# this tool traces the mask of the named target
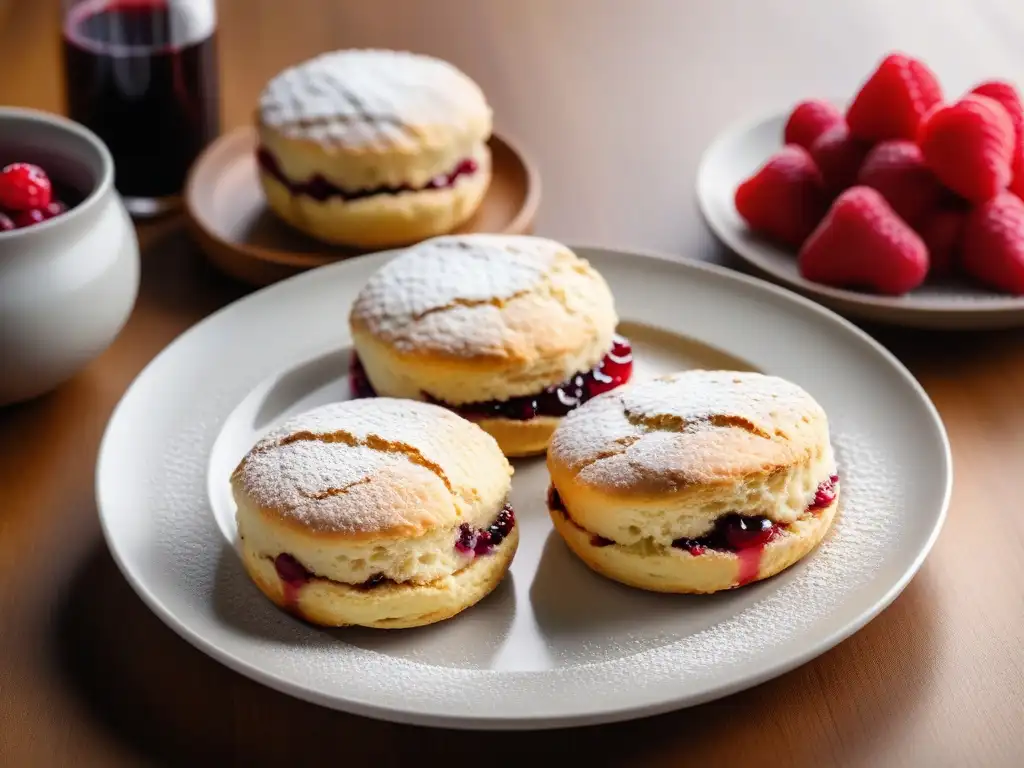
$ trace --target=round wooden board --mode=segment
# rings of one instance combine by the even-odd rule
[[[185,209],[190,230],[213,263],[222,271],[235,278],[254,285],[267,285],[305,270],[371,251],[343,248],[320,242],[292,228],[276,217],[267,205],[258,181],[255,157],[256,135],[252,128],[243,127],[219,138],[199,157],[190,173],[185,192]],[[489,141],[493,167],[492,181],[479,210],[458,232],[526,234],[531,232],[540,199],[540,179],[536,168],[525,154],[507,139],[493,134]]]

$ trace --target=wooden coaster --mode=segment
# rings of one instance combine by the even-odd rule
[[[243,127],[219,138],[198,158],[190,173],[185,192],[185,209],[190,230],[210,259],[220,270],[235,278],[254,285],[266,285],[305,270],[371,251],[338,247],[318,241],[294,229],[276,217],[266,204],[258,179],[255,156],[256,134],[252,128]],[[456,231],[511,234],[531,233],[540,199],[540,179],[536,168],[524,154],[506,139],[493,134],[488,143],[492,154],[492,181],[481,205],[474,217]]]

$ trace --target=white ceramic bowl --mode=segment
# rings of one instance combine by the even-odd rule
[[[84,199],[67,213],[37,225],[0,234],[0,405],[23,401],[53,390],[106,349],[121,330],[135,304],[139,282],[139,250],[134,228],[114,188],[114,167],[111,155],[99,138],[82,126],[57,115],[30,110],[0,107],[0,167],[19,160],[37,164],[55,179],[76,190]]]

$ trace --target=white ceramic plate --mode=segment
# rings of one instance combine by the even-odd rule
[[[734,196],[736,188],[782,146],[783,128],[789,112],[782,112],[730,128],[718,137],[704,153],[697,175],[697,196],[700,209],[713,233],[745,261],[772,278],[850,317],[902,326],[939,329],[973,329],[1024,326],[1024,298],[997,294],[964,281],[945,284],[927,284],[904,297],[886,297],[829,287],[806,280],[799,274],[794,251],[779,247],[750,231],[735,209]]]
[[[233,669],[281,691],[341,710],[395,721],[466,728],[542,728],[634,718],[710,700],[777,676],[825,651],[861,627],[897,596],[920,566],[941,528],[951,487],[951,459],[943,425],[926,395],[904,367],[865,334],[817,305],[771,285],[718,268],[596,248],[579,249],[613,285],[625,332],[634,340],[637,378],[684,367],[749,367],[789,378],[809,390],[830,413],[844,490],[837,522],[821,548],[778,577],[718,596],[665,596],[630,590],[599,577],[574,559],[552,530],[545,506],[547,476],[542,459],[517,461],[512,499],[521,527],[520,549],[505,583],[479,605],[448,622],[415,630],[321,630],[302,623],[272,606],[245,577],[236,549],[228,474],[258,436],[298,411],[347,397],[347,312],[358,289],[392,254],[377,254],[311,271],[254,293],[197,324],[162,352],[134,382],[111,418],[100,452],[96,481],[100,514],[109,546],[127,579],[151,608],[183,637]]]

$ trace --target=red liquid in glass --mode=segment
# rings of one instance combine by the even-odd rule
[[[69,116],[97,133],[109,147],[115,162],[115,184],[122,196],[136,198],[163,198],[180,194],[190,164],[219,131],[219,93],[216,54],[216,30],[211,8],[161,0],[99,0],[77,4],[67,15],[63,38]]]

